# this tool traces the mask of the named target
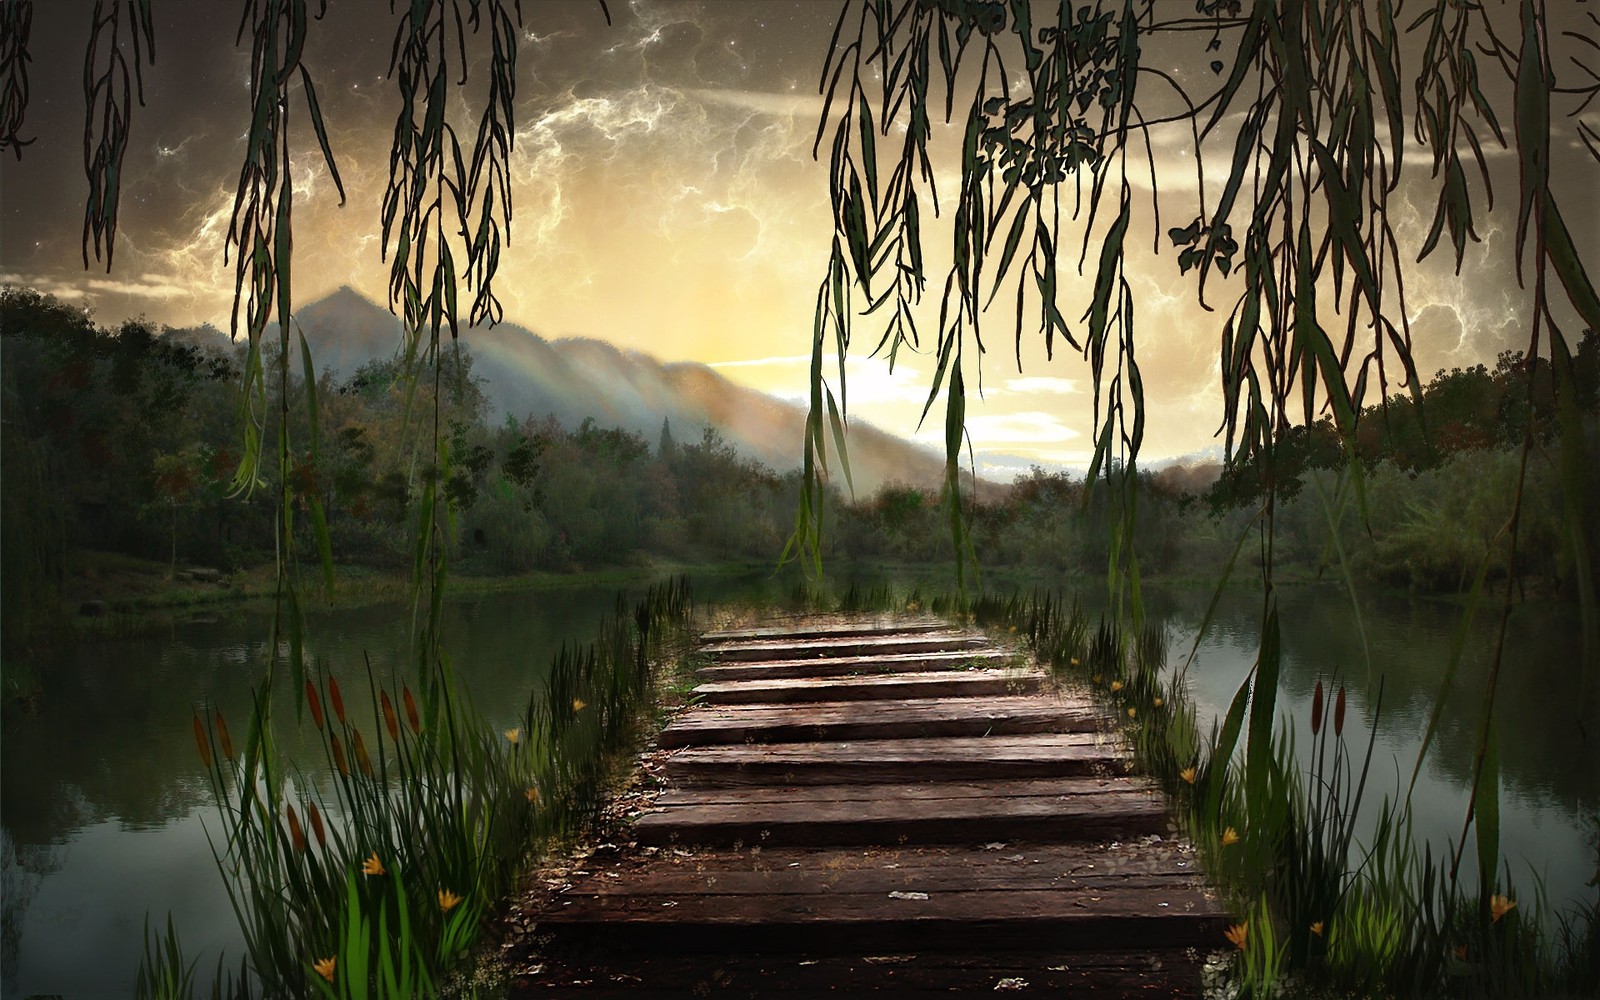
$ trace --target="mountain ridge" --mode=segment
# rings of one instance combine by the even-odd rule
[[[689,360],[668,361],[591,337],[547,338],[515,323],[504,322],[463,331],[460,342],[472,356],[474,374],[482,378],[492,412],[515,418],[553,416],[564,426],[575,427],[585,418],[638,433],[652,441],[666,419],[681,439],[710,426],[741,454],[783,472],[798,467],[807,414],[800,406],[733,382],[703,363]],[[347,376],[370,361],[393,356],[401,344],[402,323],[385,308],[346,285],[295,312],[296,324],[305,336],[318,370]],[[943,456],[855,419],[847,429],[851,476],[857,497],[866,497],[891,481],[937,490],[944,477]]]

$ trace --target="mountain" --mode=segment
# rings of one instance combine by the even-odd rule
[[[692,441],[709,425],[740,453],[782,472],[799,466],[806,414],[802,407],[733,383],[708,366],[693,362],[665,362],[639,351],[623,351],[606,342],[588,338],[546,339],[520,325],[506,323],[463,332],[461,340],[473,357],[473,372],[483,379],[492,421],[506,413],[516,417],[554,415],[561,424],[572,429],[586,418],[639,433],[653,444],[665,418],[680,441]],[[346,286],[295,313],[319,370],[347,376],[367,361],[392,356],[401,342],[401,324],[390,312]],[[846,435],[857,496],[866,496],[888,481],[938,488],[945,470],[941,456],[856,420]]]

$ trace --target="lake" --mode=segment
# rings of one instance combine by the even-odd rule
[[[45,687],[37,715],[8,714],[0,763],[0,819],[3,823],[3,927],[0,931],[0,980],[5,998],[47,993],[78,997],[126,995],[131,989],[145,916],[162,925],[169,911],[205,982],[221,948],[236,965],[242,948],[205,832],[218,827],[189,723],[195,708],[215,704],[241,734],[266,651],[270,618],[260,611],[234,611],[133,638],[85,642],[58,650],[38,668]],[[1502,848],[1526,897],[1537,874],[1556,906],[1584,897],[1595,863],[1586,823],[1600,811],[1600,760],[1592,711],[1578,707],[1576,627],[1571,609],[1528,605],[1513,614],[1497,711],[1502,761]],[[1347,736],[1362,732],[1374,709],[1367,688],[1387,677],[1370,793],[1381,796],[1407,780],[1450,647],[1457,612],[1446,603],[1388,598],[1362,604],[1371,671],[1348,598],[1335,587],[1300,586],[1279,591],[1286,646],[1280,704],[1292,719],[1305,721],[1317,676],[1340,675],[1352,693]],[[587,642],[614,602],[614,589],[575,589],[466,596],[447,603],[445,642],[459,673],[492,726],[511,725],[562,643]],[[1460,834],[1473,737],[1494,623],[1481,619],[1474,628],[1437,743],[1417,785],[1418,833],[1441,845]],[[311,616],[308,658],[351,680],[363,674],[363,653],[383,678],[408,659],[410,610],[390,603]],[[1222,711],[1254,661],[1260,598],[1245,590],[1227,592],[1187,679],[1201,711]],[[1173,662],[1184,659],[1210,595],[1202,588],[1148,589],[1149,614],[1167,629]],[[696,599],[770,599],[788,593],[788,586],[757,578],[695,581]],[[278,717],[292,719],[292,701],[282,698]]]

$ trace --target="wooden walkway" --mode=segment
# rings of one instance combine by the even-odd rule
[[[1056,694],[1045,677],[984,637],[932,621],[816,620],[705,635],[697,703],[662,730],[653,760],[665,786],[634,818],[629,842],[607,844],[530,896],[519,918],[534,925],[537,948],[520,963],[516,996],[737,996],[892,991],[897,995],[1012,992],[1082,996],[1197,996],[1199,964],[1206,952],[1224,947],[1222,912],[1206,888],[1192,850],[1174,838],[1162,796],[1130,770],[1111,723],[1084,697]]]

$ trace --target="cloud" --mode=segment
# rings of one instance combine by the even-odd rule
[[[816,121],[822,110],[822,98],[816,94],[796,92],[789,93],[742,90],[702,88],[689,91],[695,96],[707,102],[778,117],[800,117]]]
[[[1077,392],[1077,380],[1048,376],[1025,376],[1006,380],[1003,385],[1004,390],[1008,392],[1065,395]]]
[[[1080,432],[1063,423],[1059,415],[1040,411],[1025,411],[1017,413],[989,415],[985,414],[968,415],[966,425],[974,447],[980,450],[1002,445],[1009,446],[1036,444],[1058,444],[1081,436]],[[930,418],[929,422],[917,436],[919,440],[928,440],[942,445],[944,440],[943,421]]]

